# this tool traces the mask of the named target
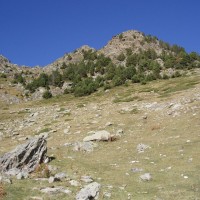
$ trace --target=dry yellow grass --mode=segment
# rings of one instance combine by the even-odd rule
[[[0,183],[0,200],[3,200],[4,196],[5,198],[6,193],[5,189],[2,183]]]

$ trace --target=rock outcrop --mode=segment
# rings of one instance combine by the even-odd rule
[[[20,173],[21,172],[26,172],[30,173],[34,171],[38,164],[42,163],[46,157],[47,149],[47,144],[46,140],[44,136],[40,136],[29,140],[27,143],[18,146],[13,150],[9,152],[4,154],[0,159],[0,172],[16,175]]]

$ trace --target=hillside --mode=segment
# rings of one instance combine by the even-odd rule
[[[47,164],[52,177],[59,173],[65,173],[66,177],[59,181],[52,181],[38,170],[25,179],[18,179],[14,177],[4,179],[3,190],[7,192],[3,199],[8,200],[13,199],[17,200],[26,199],[74,199],[79,191],[92,181],[100,184],[99,199],[145,199],[163,199],[167,200],[176,199],[198,199],[200,194],[200,188],[198,168],[199,164],[198,154],[199,150],[200,90],[200,70],[193,70],[190,76],[173,79],[153,81],[145,85],[137,84],[116,87],[106,92],[100,91],[89,96],[77,98],[70,94],[46,100],[23,102],[11,105],[2,103],[0,111],[1,121],[0,139],[1,137],[0,156],[13,149],[18,145],[24,143],[29,139],[40,134],[47,134],[47,156],[56,158]],[[84,138],[97,131],[107,131],[116,136],[116,140],[112,141],[86,143],[90,146],[81,146]],[[57,192],[45,193],[46,189],[57,188]],[[11,179],[13,184],[8,184]]]
[[[199,154],[199,148],[200,136],[199,132],[200,110],[200,57],[198,53],[187,53],[184,48],[177,45],[171,45],[153,36],[147,35],[138,31],[126,31],[113,37],[104,47],[98,50],[85,45],[51,63],[43,68],[37,67],[31,68],[14,64],[4,57],[0,55],[0,195],[0,199],[7,200],[53,200],[60,199],[77,200],[102,199],[120,200],[129,199],[144,200],[179,199],[184,200],[193,199],[198,200],[200,195]]]

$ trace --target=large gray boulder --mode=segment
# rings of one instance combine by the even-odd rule
[[[101,185],[99,183],[95,182],[92,183],[88,184],[90,185],[87,185],[79,191],[79,192],[76,196],[76,200],[85,200],[98,199],[100,189]]]
[[[47,149],[47,143],[45,137],[46,136],[39,136],[29,140],[27,143],[17,146],[15,149],[9,152],[4,154],[0,159],[0,172],[7,173],[9,174],[9,171],[13,172],[13,171],[17,173],[12,175],[16,175],[20,172],[26,172],[30,173],[33,172],[38,165],[43,162],[46,157]]]

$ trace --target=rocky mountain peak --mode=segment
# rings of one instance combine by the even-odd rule
[[[44,68],[49,71],[59,68],[63,65],[63,63],[67,64],[80,62],[84,57],[83,58],[84,51],[96,51],[98,55],[99,54],[103,54],[107,57],[110,57],[115,64],[121,64],[117,59],[118,56],[122,53],[126,55],[128,49],[132,51],[132,53],[140,53],[141,51],[145,51],[149,49],[154,49],[157,54],[161,54],[163,49],[160,47],[159,40],[155,37],[151,37],[152,40],[148,40],[149,36],[145,36],[145,34],[139,31],[135,30],[128,30],[112,37],[111,39],[104,47],[99,50],[97,50],[87,45],[84,45],[69,53],[67,53],[62,57],[56,60],[56,61],[49,65]]]
[[[95,49],[87,45],[84,45],[82,46],[75,51],[79,52],[88,51],[90,50],[95,51]]]
[[[138,53],[141,51],[145,51],[149,49],[154,49],[157,54],[161,54],[162,53],[162,49],[159,44],[159,40],[155,37],[154,38],[152,41],[148,41],[148,37],[150,36],[145,36],[145,34],[136,30],[128,30],[112,37],[112,39],[108,42],[106,46],[105,46],[99,51],[109,57],[115,62],[117,61],[116,57],[122,53],[126,54],[126,50],[129,49],[131,49],[133,53]]]
[[[89,51],[89,50],[93,51],[97,51],[93,48],[88,46],[89,45],[84,45],[79,48],[75,49],[73,52],[67,53],[62,57],[61,57],[52,63],[48,65],[45,68],[44,66],[45,71],[49,72],[51,71],[59,68],[62,67],[63,63],[67,64],[71,63],[75,63],[79,62],[84,58],[83,56],[83,52],[85,51]]]

